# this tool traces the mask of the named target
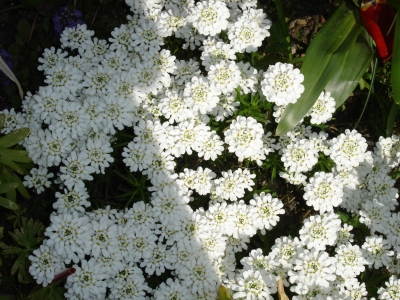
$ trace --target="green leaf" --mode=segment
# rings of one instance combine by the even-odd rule
[[[59,284],[61,282],[56,282],[54,283],[49,285],[45,287],[31,293],[27,296],[27,300],[60,300],[65,299],[63,295],[65,291],[64,291],[63,287],[60,287]]]
[[[336,213],[341,221],[345,223],[350,219],[350,216],[348,214],[341,212],[336,212]]]
[[[23,222],[23,226],[19,229],[15,229],[14,232],[9,232],[14,241],[20,245],[28,249],[33,249],[37,245],[43,241],[42,232],[44,229],[44,225],[38,220],[33,221],[32,217],[28,222]],[[38,237],[35,236],[38,235]]]
[[[18,185],[19,184],[15,182],[13,183],[4,183],[0,185],[0,194],[2,194],[12,190],[12,189],[16,189]]]
[[[4,157],[5,156],[9,159],[16,162],[28,163],[31,162],[31,158],[28,156],[29,152],[25,150],[16,150],[4,149],[0,149],[0,157]]]
[[[16,299],[12,296],[8,295],[0,295],[0,300],[14,300]]]
[[[386,137],[390,137],[392,134],[393,129],[394,125],[398,112],[399,106],[397,103],[393,103],[387,120],[386,129]]]
[[[30,132],[29,128],[21,128],[16,130],[15,130],[6,135],[1,138],[0,139],[0,148],[9,148],[19,143],[20,142],[29,135],[31,131]]]
[[[326,91],[331,93],[331,95],[335,100],[336,104],[336,108],[340,107],[354,90],[365,72],[368,68],[373,57],[373,53],[372,49],[368,44],[364,37],[360,34],[355,43],[350,48],[345,55],[342,62],[325,88]]]
[[[217,300],[230,300],[232,299],[229,293],[228,294],[228,290],[223,286],[221,284],[218,292],[218,296]]]
[[[0,206],[1,206],[8,209],[14,210],[18,209],[18,205],[13,201],[9,199],[2,197],[0,197]]]
[[[289,104],[284,111],[280,122],[276,131],[276,135],[282,135],[294,128],[309,111],[321,93],[329,83],[333,77],[341,68],[344,60],[349,50],[360,49],[353,46],[360,33],[363,28],[357,20],[359,16],[358,13],[351,9],[343,2],[328,21],[317,34],[309,45],[302,65],[301,72],[304,76],[304,80],[303,84],[305,88],[304,92],[295,104]],[[352,72],[352,70],[346,66],[341,72]],[[365,61],[359,61],[359,65],[365,65]],[[357,83],[361,77],[355,79]]]
[[[5,120],[5,115],[2,113],[0,113],[0,131],[4,128]]]
[[[27,249],[23,249],[18,247],[8,247],[4,249],[1,253],[3,255],[19,255],[25,252],[26,250]]]
[[[394,44],[392,62],[391,75],[392,89],[394,100],[397,104],[400,104],[400,49],[400,25],[399,14],[397,11],[396,17],[397,15],[397,19],[395,27]]]
[[[30,196],[28,192],[22,182],[20,178],[15,174],[13,174],[13,180],[17,183],[18,183],[17,189],[24,198],[29,199],[30,199]]]
[[[0,155],[0,163],[10,167],[11,168],[18,173],[22,175],[24,174],[22,169],[8,157],[4,155]]]

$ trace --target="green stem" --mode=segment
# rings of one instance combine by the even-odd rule
[[[378,62],[378,58],[376,56],[375,58],[373,68],[371,83],[370,88],[368,92],[367,98],[360,116],[355,125],[353,129],[357,128],[358,125],[364,113],[366,107],[370,98],[372,93],[373,93],[375,76],[376,72],[376,70]]]

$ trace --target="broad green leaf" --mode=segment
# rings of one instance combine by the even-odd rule
[[[28,128],[20,128],[10,133],[5,136],[0,138],[0,148],[8,148],[17,144],[30,134],[30,129]]]
[[[4,183],[0,185],[0,194],[5,193],[12,190],[12,189],[16,189],[18,185],[18,183],[14,182],[12,183]]]
[[[344,58],[353,45],[363,28],[361,24],[357,22],[358,12],[351,9],[343,2],[328,21],[317,34],[309,45],[301,68],[301,72],[305,78],[303,83],[305,91],[295,104],[289,104],[284,111],[280,122],[276,131],[276,135],[282,135],[294,128],[309,111],[321,93],[325,88],[343,63]],[[353,72],[349,68],[345,67],[342,72]],[[361,61],[359,63],[363,65],[366,63]]]
[[[331,93],[331,95],[335,100],[336,104],[336,108],[340,107],[354,90],[367,69],[373,57],[373,53],[372,49],[368,44],[364,37],[360,34],[355,43],[350,48],[343,59],[340,65],[325,88],[326,91]]]
[[[399,13],[397,13],[397,19],[395,27],[394,45],[393,52],[392,62],[391,75],[392,89],[394,100],[397,104],[400,104],[400,26]]]
[[[217,300],[230,300],[232,299],[229,293],[228,294],[228,290],[223,286],[221,284],[218,292],[218,296]]]
[[[49,285],[45,287],[31,293],[27,296],[27,299],[32,300],[60,300],[65,299],[64,294],[64,288],[59,286],[59,282],[55,282],[55,283]]]
[[[18,205],[13,201],[9,199],[2,197],[0,197],[0,206],[1,206],[8,209],[14,210],[18,209]]]

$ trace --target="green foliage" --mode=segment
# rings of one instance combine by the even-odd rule
[[[14,232],[9,232],[9,234],[18,246],[6,246],[1,253],[3,255],[16,255],[18,256],[11,268],[11,276],[18,272],[18,281],[22,283],[28,283],[32,281],[30,274],[28,272],[28,268],[30,264],[28,257],[31,253],[43,240],[43,236],[44,226],[41,221],[30,219],[28,220],[23,220],[21,229],[15,229]]]
[[[18,205],[15,203],[16,197],[15,188],[26,198],[29,198],[29,195],[18,176],[14,172],[18,173],[21,175],[28,174],[27,168],[31,167],[31,160],[27,151],[17,149],[18,145],[17,144],[22,141],[25,137],[29,135],[30,131],[28,128],[20,128],[0,138],[0,194],[6,194],[6,197],[0,197],[0,205],[8,209],[14,210],[18,209]],[[2,128],[4,125],[4,117],[0,117],[0,121],[2,121],[1,126]],[[14,147],[13,150],[9,148]]]
[[[65,291],[64,288],[59,286],[60,282],[55,282],[43,288],[39,288],[39,289],[30,293],[26,298],[28,300],[61,300],[65,299],[63,295]]]
[[[289,104],[284,111],[276,131],[276,135],[282,135],[293,129],[308,112],[311,108],[321,93],[331,82],[336,83],[334,95],[342,93],[345,95],[340,96],[341,101],[349,96],[349,91],[356,86],[365,71],[365,67],[372,58],[371,51],[365,41],[360,37],[360,33],[364,30],[358,19],[359,19],[358,13],[354,9],[350,9],[344,1],[328,21],[317,34],[310,44],[306,52],[305,58],[301,68],[301,72],[305,78],[303,83],[305,90],[299,100],[294,104]],[[352,59],[355,62],[347,65]],[[343,79],[346,84],[341,85]],[[353,59],[357,56],[357,60]]]
[[[400,55],[396,55],[396,54],[400,53],[400,22],[398,17],[399,13],[397,11],[397,21],[395,27],[394,46],[393,50],[392,67],[391,77],[392,81],[392,88],[394,100],[397,104],[400,104]]]

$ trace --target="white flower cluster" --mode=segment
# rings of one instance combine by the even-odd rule
[[[73,299],[210,299],[215,299],[220,284],[227,286],[233,299],[272,299],[279,278],[296,294],[292,299],[364,299],[367,294],[366,287],[357,280],[366,267],[377,268],[384,267],[397,276],[400,272],[397,262],[400,258],[400,213],[393,213],[398,203],[395,181],[387,174],[400,163],[399,137],[381,138],[372,152],[368,151],[365,139],[357,132],[348,130],[329,141],[327,133],[316,133],[302,124],[276,141],[255,118],[238,115],[237,87],[244,94],[261,92],[267,100],[276,104],[274,116],[278,119],[285,106],[296,101],[304,91],[302,74],[291,65],[280,63],[270,67],[262,76],[248,63],[236,62],[236,52],[254,52],[269,34],[270,22],[252,0],[222,2],[217,0],[160,2],[125,0],[136,15],[128,17],[128,24],[115,29],[109,42],[92,38],[94,33],[82,25],[65,30],[61,37],[62,48],[78,50],[74,56],[53,48],[46,50],[41,61],[47,85],[34,94],[28,94],[23,103],[23,112],[5,111],[6,121],[3,134],[24,126],[31,128],[31,134],[23,143],[37,167],[26,177],[24,184],[41,192],[54,175],[47,172],[50,167],[60,168],[55,183],[61,183],[50,224],[46,231],[47,241],[29,257],[32,262],[30,272],[38,283],[49,284],[57,273],[68,267],[75,267],[76,273],[68,277],[65,297]],[[268,254],[257,248],[241,259],[242,269],[236,269],[235,254],[247,249],[251,237],[259,233],[261,237],[275,226],[284,212],[282,201],[264,192],[253,193],[253,200],[245,194],[264,180],[241,165],[243,161],[261,166],[269,154],[279,151],[286,172],[279,175],[289,182],[304,186],[304,201],[318,213],[304,220],[299,238],[279,237]],[[113,134],[128,127],[135,135],[119,154],[130,172],[140,172],[151,181],[151,197],[135,203],[123,212],[109,208],[86,211],[90,204],[85,184],[97,173],[104,173],[113,160]],[[175,171],[177,162],[191,155],[197,160],[216,160],[233,152],[241,164],[233,170],[212,170],[203,166]],[[339,207],[360,216],[360,221],[370,229],[371,234],[360,247],[352,239],[351,226],[343,225],[334,211]],[[206,71],[201,71],[197,60],[177,60],[164,45],[164,38],[169,36],[184,39],[184,48],[199,48],[202,52],[200,59]],[[322,94],[310,112],[312,123],[319,124],[331,119],[333,100],[328,92]],[[398,277],[392,276],[387,284],[379,290],[380,299],[388,299],[398,291]],[[329,157],[335,165],[331,171],[311,173],[322,156]],[[224,132],[224,138],[209,126],[210,115],[218,122],[228,119],[230,125]],[[155,288],[149,288],[147,276],[166,274],[173,276]],[[191,209],[199,196],[210,199],[205,208]],[[229,39],[221,39],[220,31],[225,31]]]

